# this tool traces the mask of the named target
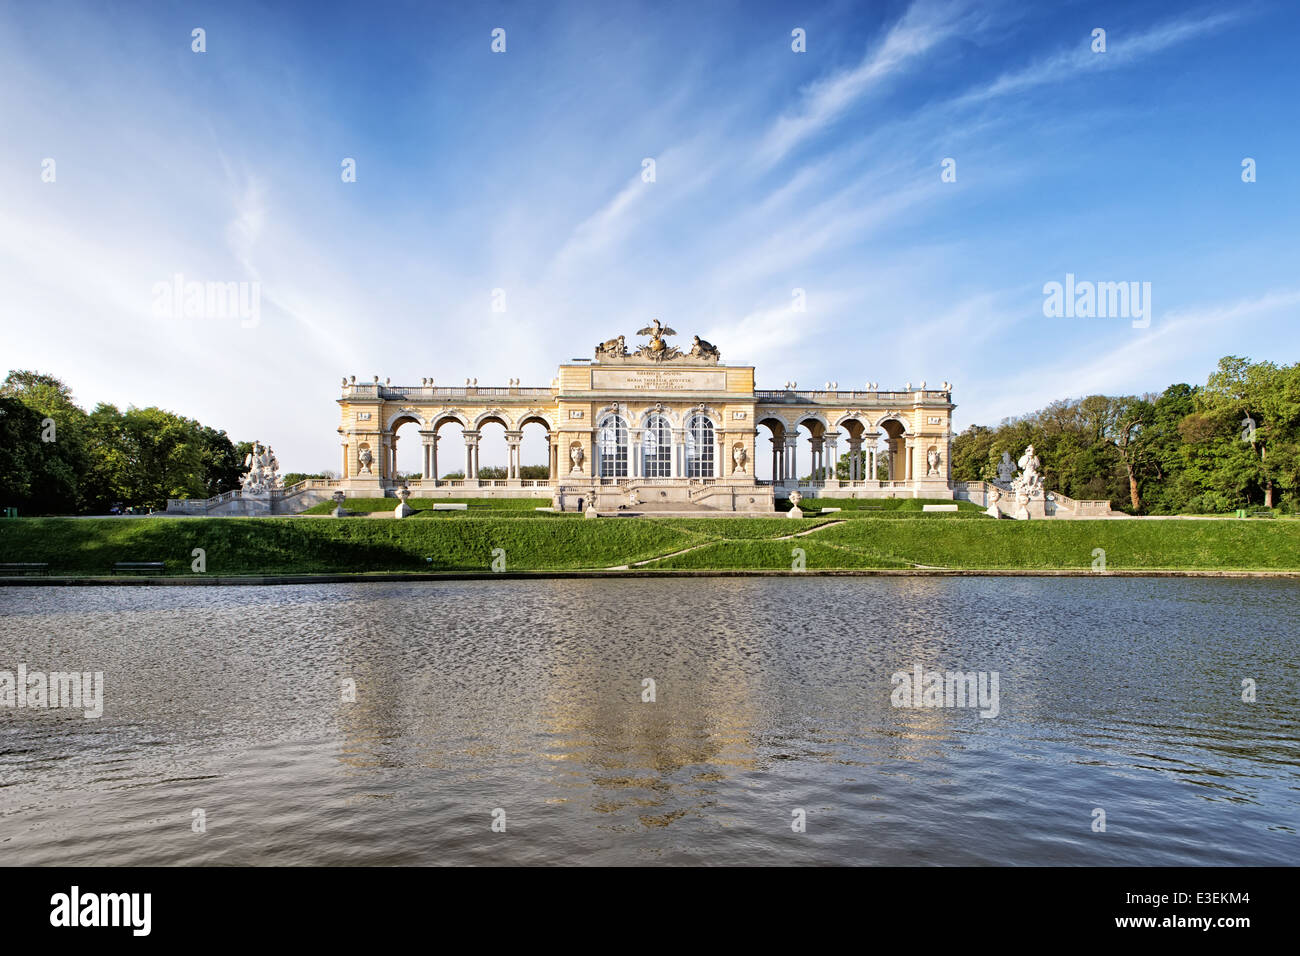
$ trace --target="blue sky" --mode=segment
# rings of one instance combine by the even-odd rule
[[[1292,3],[918,3],[637,3],[401,4],[0,4],[0,328],[5,368],[39,368],[67,380],[82,403],[159,404],[246,438],[271,441],[288,470],[338,468],[336,397],[342,376],[548,385],[557,364],[654,318],[718,344],[726,361],[757,364],[760,386],[953,381],[959,428],[1033,410],[1058,397],[1160,390],[1173,381],[1202,382],[1223,353],[1294,363],[1300,343],[1300,187],[1296,184],[1298,11]],[[1043,285],[1069,273],[1086,280],[1151,282],[1153,313],[1147,329],[1122,318],[1044,318]],[[153,287],[180,272],[187,280],[260,283],[260,321],[156,315]],[[506,53],[491,52],[491,30],[506,29]],[[792,29],[806,30],[807,53],[791,51]],[[1241,182],[1243,158],[1256,160],[1257,182]],[[191,52],[193,28],[206,30],[206,53]],[[341,181],[343,158],[356,160],[357,182]],[[956,160],[956,182],[940,181],[944,158]],[[1093,29],[1106,30],[1106,53],[1091,51]],[[642,181],[642,159],[655,159],[655,182]],[[807,311],[793,311],[792,289],[805,290]],[[56,160],[55,182],[42,182],[44,159]],[[493,289],[505,290],[505,312],[492,311]],[[400,465],[418,466],[413,440]]]

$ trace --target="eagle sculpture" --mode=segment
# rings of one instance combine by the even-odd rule
[[[673,329],[663,326],[656,317],[651,325],[639,330],[638,335],[647,335],[652,338],[647,347],[654,352],[662,351],[667,347],[663,337],[677,334]]]

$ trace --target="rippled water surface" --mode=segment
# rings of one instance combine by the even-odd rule
[[[1300,859],[1300,763],[1296,718],[1300,584],[1270,579],[813,578],[513,581],[215,588],[2,588],[0,596],[0,669],[104,671],[105,715],[96,721],[68,711],[0,708],[0,864],[858,863],[953,864],[1290,864]],[[923,668],[999,672],[1000,714],[988,720],[971,709],[905,709],[891,706],[891,673]],[[1242,702],[1242,678],[1256,680],[1258,700]],[[205,811],[207,832],[192,832],[193,810]],[[1094,808],[1106,811],[1106,832],[1093,832]],[[806,811],[807,832],[793,831],[794,810]],[[495,809],[505,811],[506,832],[491,831]],[[642,702],[644,679],[653,679],[656,701]],[[355,680],[356,703],[343,701],[345,680]]]

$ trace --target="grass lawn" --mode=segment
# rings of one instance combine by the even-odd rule
[[[1223,520],[1189,521],[1115,520],[955,521],[940,526],[930,522],[882,521],[856,521],[839,524],[815,535],[819,541],[869,549],[876,553],[927,566],[992,569],[1009,568],[1042,569],[1092,568],[1095,548],[1105,550],[1106,569],[1208,569],[1287,570],[1300,569],[1300,526],[1290,523]]]
[[[867,550],[836,546],[819,542],[815,536],[780,541],[748,539],[734,539],[714,542],[697,549],[662,559],[644,566],[648,569],[753,569],[792,570],[797,559],[796,548],[803,551],[803,568],[812,569],[906,568],[912,566],[905,562],[877,555]]]
[[[368,518],[182,518],[96,519],[44,518],[0,520],[0,562],[48,562],[52,574],[108,575],[116,561],[165,561],[169,574],[190,575],[194,548],[205,549],[208,575],[490,570],[496,549],[503,549],[506,570],[598,569],[647,561],[650,568],[743,569],[791,569],[794,548],[803,548],[807,569],[842,569],[928,566],[961,569],[1089,569],[1100,547],[1110,570],[1168,569],[1300,570],[1300,522],[1232,521],[1048,520],[1031,522],[958,520],[956,515],[936,515],[934,520],[873,520],[868,512],[849,519],[845,512],[793,521],[787,518],[624,519],[566,520],[515,510],[515,518],[482,514],[458,520],[395,520]]]

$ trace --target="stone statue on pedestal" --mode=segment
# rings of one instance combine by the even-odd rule
[[[244,466],[248,471],[241,479],[241,488],[244,495],[263,496],[282,487],[278,462],[271,448],[255,441],[251,452],[245,457]]]
[[[995,483],[1003,488],[1009,488],[1015,472],[1015,465],[1012,460],[1009,452],[1003,451],[1001,460],[997,466],[997,478]]]
[[[1013,516],[1020,520],[1029,519],[1029,503],[1044,496],[1043,480],[1036,470],[1042,464],[1031,443],[1017,462],[1022,472],[1012,480],[1011,484],[1016,496],[1017,507]]]

